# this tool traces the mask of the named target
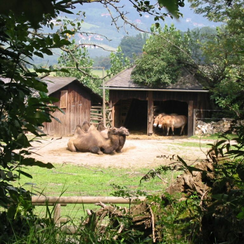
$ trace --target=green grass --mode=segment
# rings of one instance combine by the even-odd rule
[[[128,169],[104,168],[85,167],[83,166],[54,164],[55,168],[50,170],[42,168],[34,167],[26,168],[25,171],[33,176],[32,180],[26,177],[22,177],[18,184],[33,192],[42,192],[46,195],[57,196],[64,191],[64,196],[109,196],[113,191],[112,183],[113,184],[125,186],[131,189],[137,189],[135,188],[144,189],[154,192],[162,188],[160,179],[154,179],[153,182],[144,182],[140,185],[140,178],[147,173],[148,169],[139,169],[135,171]]]
[[[188,141],[189,142],[174,143],[175,147],[177,145],[184,147],[195,147],[200,148],[198,147],[205,148],[209,148],[210,150],[211,146],[208,144],[212,144],[208,142],[207,143],[202,141],[198,141],[194,142]]]
[[[93,69],[92,72],[92,74],[97,76],[101,78],[103,78],[103,75],[106,76],[106,70],[103,71],[102,69]]]
[[[208,140],[206,139],[212,140],[216,140],[223,139],[223,136],[219,133],[215,133],[217,134],[208,135],[204,135],[198,136],[200,135],[195,135],[190,138],[194,139],[203,139]],[[234,134],[228,134],[226,135],[228,139],[232,139],[236,137],[236,135]]]
[[[46,196],[112,196],[118,189],[114,188],[113,185],[121,187],[127,192],[134,196],[138,190],[143,191],[150,195],[157,194],[162,194],[164,189],[173,181],[180,172],[172,171],[160,176],[168,182],[166,183],[157,177],[148,181],[143,181],[140,185],[140,180],[150,169],[135,169],[137,170],[127,169],[105,168],[88,167],[65,164],[66,165],[54,164],[55,168],[53,169],[48,169],[37,167],[33,167],[23,168],[22,170],[32,175],[32,179],[22,176],[20,180],[15,185],[19,185],[35,194],[39,194],[40,193]],[[85,209],[89,209],[96,210],[98,207],[94,205],[70,204],[65,207],[62,207],[62,216],[68,216],[74,219],[85,214]],[[46,207],[36,207],[36,213],[41,216],[45,216]],[[54,207],[50,207],[51,210]]]

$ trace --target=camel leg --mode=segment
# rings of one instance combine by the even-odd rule
[[[72,152],[76,152],[76,149],[73,143],[74,142],[69,141],[67,145],[69,150]]]
[[[171,127],[172,131],[172,135],[174,136],[174,126]]]
[[[102,148],[102,151],[106,154],[114,154],[114,148],[112,147],[105,147],[107,148]]]
[[[95,146],[91,148],[90,147],[90,152],[99,154],[100,155],[104,153],[100,150],[100,148],[96,146]]]

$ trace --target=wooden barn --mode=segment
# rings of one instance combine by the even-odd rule
[[[51,123],[44,123],[44,132],[49,135],[62,136],[67,136],[72,135],[76,126],[77,125],[81,124],[85,121],[91,121],[90,113],[93,106],[96,108],[102,106],[102,97],[95,93],[89,88],[80,83],[76,78],[72,77],[53,77],[49,76],[42,79],[47,83],[48,87],[48,95],[56,98],[60,100],[53,104],[62,109],[63,113],[59,111],[54,112],[53,116],[57,118],[60,122],[54,119],[53,119]]]
[[[193,135],[193,127],[194,123],[193,118],[194,109],[198,109],[202,110],[210,108],[210,99],[209,90],[205,89],[201,80],[201,84],[196,76],[186,70],[182,71],[182,76],[175,84],[162,88],[155,88],[143,87],[137,84],[135,84],[131,78],[131,73],[134,68],[129,68],[118,74],[105,83],[105,89],[109,90],[109,98],[110,106],[112,109],[112,114],[113,126],[119,127],[120,126],[126,126],[131,132],[134,131],[144,134],[151,135],[158,129],[153,127],[154,116],[163,112],[168,114],[172,113],[176,113],[180,115],[186,115],[188,119],[187,127],[185,133],[189,136]]]

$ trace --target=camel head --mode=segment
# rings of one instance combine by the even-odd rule
[[[128,129],[122,126],[118,129],[118,131],[120,135],[129,136],[129,132]]]

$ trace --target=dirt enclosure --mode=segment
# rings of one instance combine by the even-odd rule
[[[48,138],[39,142],[33,142],[30,151],[32,152],[31,157],[46,163],[73,164],[83,166],[90,166],[108,168],[106,167],[125,168],[155,168],[158,166],[168,164],[176,161],[176,155],[180,156],[190,164],[200,160],[206,159],[207,148],[200,146],[207,143],[206,141],[194,140],[184,137],[144,137],[129,135],[121,153],[116,153],[112,155],[105,154],[101,155],[94,154],[89,152],[85,153],[77,152],[71,152],[67,150],[67,143],[70,137],[60,138]],[[183,146],[182,142],[190,142],[194,144],[194,146]]]

